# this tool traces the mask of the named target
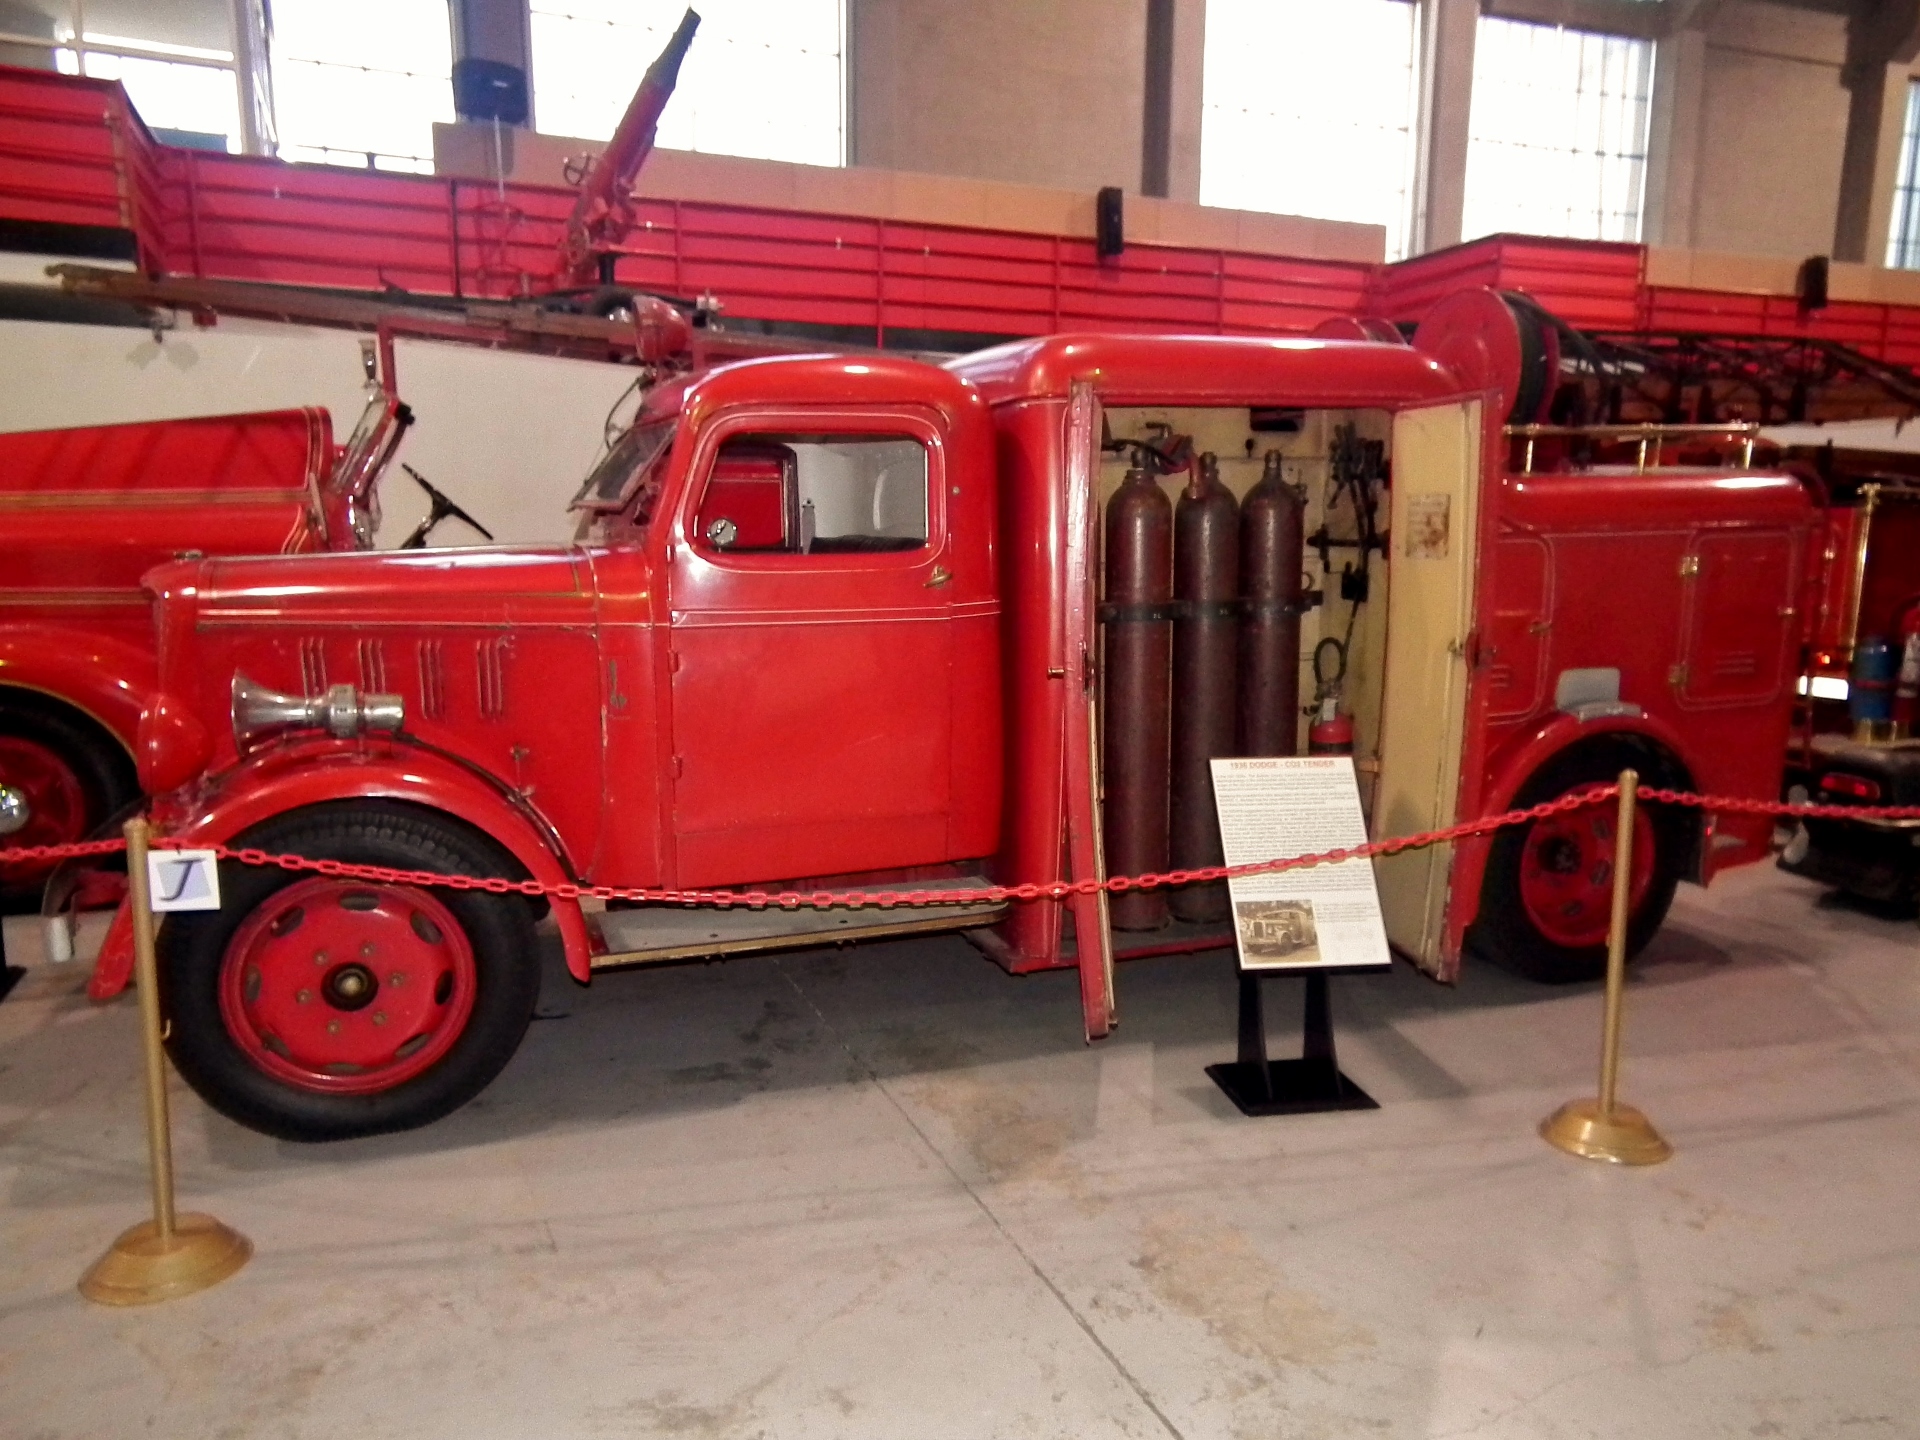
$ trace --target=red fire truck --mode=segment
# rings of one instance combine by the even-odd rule
[[[1669,437],[1640,431],[1635,464],[1579,468],[1563,434],[1538,428],[1545,390],[1506,301],[1477,291],[1439,307],[1410,345],[1383,340],[1056,336],[988,350],[942,367],[885,356],[773,357],[661,384],[579,494],[580,540],[570,547],[182,560],[152,572],[160,676],[139,727],[139,772],[167,836],[412,869],[637,887],[928,887],[951,896],[936,906],[796,908],[550,905],[571,972],[937,929],[964,929],[1012,971],[1078,964],[1089,1037],[1112,1025],[1114,956],[1219,947],[1229,934],[1196,903],[1107,908],[1100,900],[969,901],[974,888],[1201,862],[1209,805],[1178,773],[1210,749],[1291,750],[1301,739],[1295,684],[1318,649],[1326,723],[1348,719],[1374,833],[1401,836],[1553,796],[1633,765],[1652,782],[1732,795],[1773,796],[1786,740],[1813,505],[1785,474],[1662,464]],[[211,1104],[244,1123],[286,1138],[321,1139],[421,1125],[488,1084],[515,1048],[533,1008],[536,903],[516,894],[355,881],[227,863],[221,912],[167,917],[161,936],[174,1061]],[[1461,846],[1402,853],[1377,865],[1391,940],[1419,966],[1451,979],[1469,948],[1549,979],[1591,974],[1603,949],[1613,841],[1601,807]],[[1636,833],[1633,940],[1660,924],[1677,882],[1768,854],[1767,827],[1651,808]],[[1225,628],[1239,676],[1194,683],[1197,654],[1220,658]]]
[[[141,710],[154,694],[153,634],[140,577],[157,562],[188,554],[289,553],[366,548],[378,520],[376,484],[409,419],[403,404],[376,391],[347,446],[334,446],[327,412],[309,409],[0,435],[0,520],[9,557],[0,590],[0,895],[11,906],[33,901],[50,866],[5,863],[8,849],[79,841],[139,795],[131,750]]]
[[[1920,798],[1920,562],[1920,465],[1911,454],[1843,449],[1828,445],[1809,454],[1834,500],[1828,512],[1831,563],[1808,668],[1807,722],[1790,758],[1789,778],[1796,783],[1795,797],[1846,807],[1914,805]],[[1882,904],[1907,907],[1920,900],[1920,823],[1895,819],[1813,818],[1797,823],[1781,854],[1782,868]]]

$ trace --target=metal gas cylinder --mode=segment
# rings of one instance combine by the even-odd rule
[[[1298,751],[1301,585],[1304,552],[1302,495],[1284,480],[1279,451],[1266,453],[1262,478],[1241,503],[1239,584],[1242,606],[1239,659],[1238,753],[1245,756],[1293,755]]]
[[[1147,469],[1135,467],[1108,502],[1105,517],[1105,599],[1099,610],[1104,632],[1102,726],[1105,864],[1109,875],[1135,875],[1168,869],[1169,769],[1169,697],[1171,629],[1171,504]],[[1110,904],[1111,925],[1120,931],[1162,928],[1170,919],[1164,890],[1115,893]]]
[[[1856,728],[1889,722],[1891,718],[1894,683],[1898,661],[1893,647],[1884,636],[1872,635],[1861,638],[1855,649],[1849,676],[1849,716]]]
[[[1174,511],[1174,537],[1170,861],[1173,869],[1218,866],[1224,862],[1209,761],[1235,754],[1239,533],[1239,505],[1220,480],[1214,454],[1200,455]],[[1200,923],[1227,920],[1231,906],[1224,881],[1184,886],[1169,895],[1170,912],[1179,920]]]

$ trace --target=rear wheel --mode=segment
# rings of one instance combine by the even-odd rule
[[[1478,955],[1525,977],[1545,983],[1570,983],[1595,979],[1605,972],[1614,872],[1617,805],[1610,801],[1500,830],[1492,844],[1477,916],[1468,943]],[[1682,870],[1687,838],[1684,818],[1664,807],[1643,804],[1637,807],[1629,887],[1628,956],[1637,955],[1665,920]],[[1616,779],[1623,768],[1647,769],[1647,756],[1623,745],[1564,754],[1541,768],[1515,798],[1515,808],[1527,807]]]
[[[442,1117],[480,1092],[510,1059],[530,1020],[538,989],[536,944],[529,906],[521,896],[315,876],[227,862],[221,866],[222,911],[169,915],[161,937],[165,998],[172,1029],[169,1050],[184,1078],[216,1109],[253,1129],[288,1140],[321,1141],[413,1128]],[[479,876],[508,874],[511,866],[490,842],[454,823],[401,805],[323,807],[272,821],[245,836],[244,844],[314,858]]]
[[[59,861],[7,862],[6,852],[20,848],[68,844],[87,839],[98,827],[137,796],[137,782],[130,758],[105,731],[82,715],[36,694],[0,693],[0,912],[36,909],[42,886]]]

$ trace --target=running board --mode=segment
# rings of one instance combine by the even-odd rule
[[[591,968],[600,970],[674,961],[969,928],[991,924],[1007,911],[1006,901],[983,901],[972,903],[881,907],[785,908],[655,906],[607,911],[587,919],[596,924],[607,952],[592,956]],[[942,892],[984,890],[992,883],[979,876],[840,888],[848,892],[922,889]]]

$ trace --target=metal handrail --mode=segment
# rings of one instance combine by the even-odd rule
[[[1668,440],[1692,437],[1721,436],[1738,437],[1742,442],[1741,466],[1751,466],[1755,441],[1761,428],[1757,422],[1740,421],[1721,424],[1622,424],[1577,426],[1544,424],[1507,425],[1503,433],[1510,438],[1522,438],[1526,441],[1522,469],[1523,474],[1532,474],[1536,440],[1541,437],[1578,436],[1639,439],[1636,470],[1647,470],[1650,447],[1660,447]]]

